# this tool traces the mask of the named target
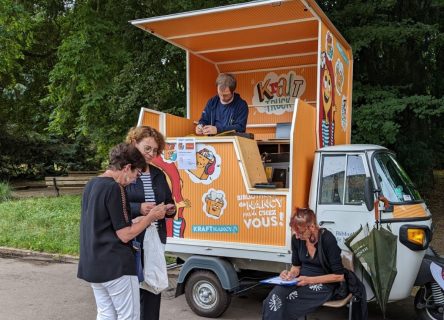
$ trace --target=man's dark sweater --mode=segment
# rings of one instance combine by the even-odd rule
[[[200,119],[198,124],[204,125],[211,125],[217,127],[217,133],[234,130],[237,132],[245,132],[248,115],[248,104],[241,98],[239,94],[235,93],[233,101],[228,104],[222,104],[218,95],[215,96],[208,101]]]

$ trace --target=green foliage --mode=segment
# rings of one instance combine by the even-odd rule
[[[0,203],[7,201],[11,199],[11,189],[10,185],[6,182],[1,182],[0,180]]]
[[[60,44],[60,24],[69,12],[68,7],[69,2],[63,2],[51,0],[45,0],[35,3],[24,1],[0,0],[0,139],[0,179],[8,180],[19,177],[32,177],[36,178],[72,167],[91,167],[96,170],[98,161],[91,156],[91,143],[84,136],[78,135],[71,138],[59,135],[49,135],[47,129],[50,122],[50,116],[53,111],[53,105],[40,103],[48,94],[47,86],[49,79],[49,73],[55,65],[57,48]]]
[[[0,228],[2,231],[0,234],[0,246],[4,246],[56,253],[78,255],[79,251],[80,196],[61,196],[63,197],[43,198],[35,198],[23,200],[10,201],[6,203],[0,203]]]
[[[353,118],[353,129],[352,142],[357,143],[371,143],[383,145],[395,151],[399,159],[419,187],[424,190],[433,186],[433,168],[443,168],[444,108],[444,79],[443,75],[444,65],[444,21],[443,17],[444,5],[443,1],[417,1],[413,0],[401,1],[372,1],[353,0],[349,1],[319,1],[320,5],[352,46],[354,55]]]
[[[96,144],[100,155],[105,158],[110,146],[122,141],[128,129],[135,124],[141,107],[146,107],[178,115],[185,115],[185,52],[138,29],[129,24],[129,20],[156,15],[161,15],[223,4],[224,1],[153,1],[141,4],[130,0],[118,2],[109,0],[98,2],[81,1],[76,3],[72,12],[65,22],[63,30],[64,36],[57,53],[58,61],[51,73],[48,98],[44,102],[56,106],[51,117],[50,131],[55,133],[70,136],[81,134],[86,136]],[[236,1],[225,1],[230,4]]]

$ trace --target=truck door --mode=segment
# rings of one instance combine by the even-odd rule
[[[364,188],[365,178],[370,175],[365,153],[341,154],[321,153],[318,183],[316,205],[317,220],[319,225],[331,231],[335,236],[341,249],[345,249],[344,240],[351,234],[367,223],[373,223],[372,218],[372,213],[367,210],[364,201]]]

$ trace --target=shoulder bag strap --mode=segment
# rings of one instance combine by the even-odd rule
[[[123,186],[119,184],[121,194],[123,209],[123,213],[126,223],[130,222],[129,221],[129,217],[127,207],[127,201],[125,191]]]

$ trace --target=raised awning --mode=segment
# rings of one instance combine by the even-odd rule
[[[345,44],[346,42],[313,0],[303,1],[299,0],[279,1],[271,1],[256,1],[228,6],[131,21],[132,24],[215,65],[219,72],[235,72],[268,68],[282,68],[288,66],[318,64],[318,41],[320,20],[328,25]]]

